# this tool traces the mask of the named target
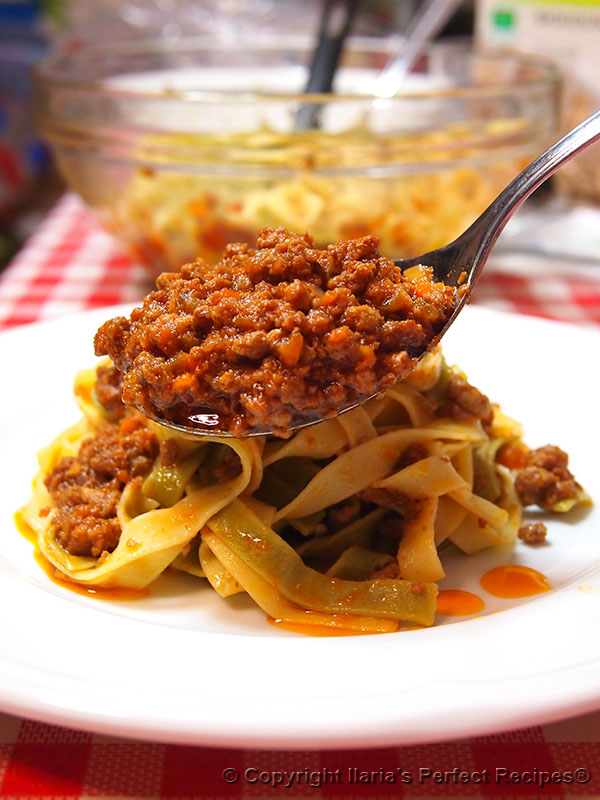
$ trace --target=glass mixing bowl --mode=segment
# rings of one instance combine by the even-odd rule
[[[301,95],[306,74],[307,50],[291,42],[227,51],[206,41],[144,42],[96,48],[52,56],[35,71],[37,123],[69,185],[88,203],[133,256],[156,273],[198,258],[218,259],[226,242],[254,240],[258,228],[275,225],[310,233],[319,247],[341,239],[372,233],[381,239],[381,252],[391,257],[415,256],[450,241],[469,225],[512,177],[547,144],[556,132],[559,83],[554,67],[540,60],[516,55],[474,52],[463,46],[437,46],[429,50],[392,100],[373,97],[376,77],[389,58],[389,42],[369,40],[351,41],[338,74],[335,95]],[[308,129],[300,123],[308,106],[315,124]]]

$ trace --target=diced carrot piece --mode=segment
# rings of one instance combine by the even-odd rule
[[[510,469],[519,469],[525,466],[528,449],[523,443],[519,442],[503,444],[499,450],[496,457],[496,462]]]

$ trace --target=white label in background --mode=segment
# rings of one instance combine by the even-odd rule
[[[600,94],[598,71],[600,67],[600,0],[501,0],[476,0],[476,39],[481,46],[507,46],[552,58],[567,71]]]

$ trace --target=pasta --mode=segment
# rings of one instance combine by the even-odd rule
[[[84,184],[86,201],[102,209],[103,222],[125,242],[136,259],[156,272],[174,269],[200,255],[212,264],[228,242],[255,242],[259,228],[283,226],[296,232],[311,231],[318,245],[372,233],[380,237],[383,251],[407,258],[442,246],[466,229],[510,180],[531,160],[537,149],[529,143],[532,134],[524,120],[496,119],[479,120],[475,129],[463,123],[445,123],[443,131],[422,131],[415,134],[374,134],[363,127],[336,135],[319,130],[291,135],[266,129],[217,136],[179,135],[149,136],[136,154],[137,162],[157,164],[157,169],[138,168],[118,193],[106,191],[106,182],[90,174]],[[63,159],[62,168],[76,180],[82,165]],[[494,157],[482,156],[482,142],[486,142]],[[189,171],[190,152],[195,168]]]
[[[411,375],[381,395],[343,415],[303,429],[284,440],[269,436],[242,439],[194,436],[169,430],[122,405],[108,403],[97,379],[111,364],[77,374],[74,393],[84,417],[41,451],[31,498],[22,515],[35,532],[40,551],[68,581],[84,586],[145,588],[170,567],[205,580],[223,598],[245,591],[270,618],[317,632],[378,633],[434,623],[438,582],[444,575],[444,549],[452,545],[469,554],[494,544],[514,542],[520,528],[522,505],[518,491],[519,477],[527,468],[529,450],[521,443],[522,426],[502,414],[455,369],[447,367],[439,347],[424,357]],[[570,478],[569,490],[545,496],[551,509],[564,511],[587,498],[584,490]],[[94,537],[109,524],[117,531],[116,543],[93,553]],[[95,492],[103,500],[92,527],[89,517]],[[78,518],[91,538],[84,540],[73,525]],[[143,440],[146,450],[143,459],[131,443]],[[70,515],[70,528],[60,529],[65,507]],[[104,443],[101,457],[94,449],[94,440]],[[119,461],[121,449],[129,460],[127,469]],[[108,511],[107,498],[114,496],[114,509]]]

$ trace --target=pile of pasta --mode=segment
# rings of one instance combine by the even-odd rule
[[[245,591],[268,616],[283,623],[344,632],[391,632],[407,626],[430,626],[435,619],[437,582],[445,576],[440,553],[450,544],[469,554],[495,544],[514,542],[523,514],[512,471],[495,460],[501,446],[521,441],[522,427],[495,407],[493,421],[486,432],[477,418],[454,419],[439,414],[445,403],[445,385],[452,374],[438,349],[423,359],[411,377],[368,402],[336,418],[300,430],[287,439],[259,437],[245,439],[202,437],[176,433],[148,420],[147,424],[160,439],[175,438],[180,456],[175,464],[166,465],[158,458],[144,480],[130,481],[122,492],[117,513],[122,533],[117,547],[96,557],[69,555],[54,537],[52,502],[43,480],[63,457],[76,454],[81,442],[111,420],[94,398],[95,369],[80,372],[74,390],[84,417],[39,453],[40,468],[24,518],[37,534],[39,550],[67,580],[93,587],[147,587],[169,567],[200,577],[224,598]],[[401,522],[401,536],[389,530],[390,505],[384,498],[394,498],[411,511]],[[218,480],[214,466],[233,455],[240,463],[232,476]],[[402,455],[409,450],[418,454],[403,465]]]
[[[405,134],[375,135],[361,129],[334,135],[320,130],[290,135],[267,130],[212,136],[172,135],[146,138],[136,156],[140,164],[155,162],[157,149],[171,154],[161,170],[137,169],[122,192],[106,195],[106,181],[86,181],[87,200],[104,208],[104,222],[131,246],[137,258],[157,271],[176,270],[199,255],[211,263],[219,259],[227,241],[254,241],[259,228],[281,226],[297,232],[310,231],[317,245],[374,233],[381,241],[381,251],[405,258],[443,246],[468,227],[502,189],[535,156],[536,146],[523,145],[534,136],[522,120],[493,119],[478,122],[476,132],[463,124],[446,124],[443,130]],[[216,179],[211,166],[222,161],[225,152],[236,166]],[[481,164],[481,141],[494,142],[496,157]],[[191,151],[196,168],[192,173],[187,171]],[[89,197],[91,191],[101,193],[97,198]],[[374,175],[370,169],[374,165],[380,167]]]

